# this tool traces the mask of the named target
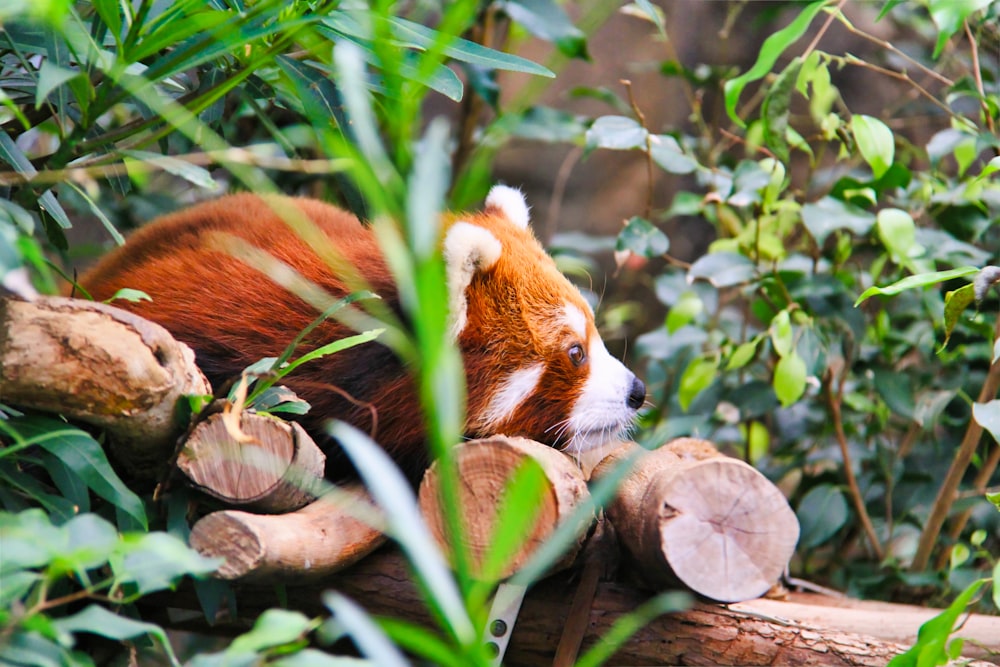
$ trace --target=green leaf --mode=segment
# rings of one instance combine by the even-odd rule
[[[736,115],[736,108],[741,94],[747,84],[762,78],[770,72],[780,56],[805,33],[812,21],[821,9],[827,4],[827,0],[818,0],[805,6],[796,18],[787,26],[769,36],[761,47],[757,60],[750,70],[739,76],[726,82],[724,87],[726,111],[732,121],[742,128],[746,128],[746,123]]]
[[[766,94],[762,103],[761,114],[764,125],[764,143],[781,163],[787,163],[789,159],[789,147],[786,134],[789,129],[788,122],[792,95],[795,91],[798,75],[802,65],[801,57],[796,57],[776,78]]]
[[[693,596],[685,592],[672,591],[659,594],[645,602],[637,608],[619,617],[603,636],[576,663],[576,667],[597,667],[603,664],[631,637],[638,631],[663,614],[679,612],[690,608],[694,602]]]
[[[801,533],[798,545],[803,549],[810,549],[822,545],[847,523],[849,516],[847,501],[839,488],[829,484],[823,484],[812,489],[803,497],[796,511],[800,525]]]
[[[150,165],[182,179],[200,188],[210,191],[219,191],[221,187],[208,170],[202,167],[178,158],[148,151],[131,149],[120,151],[122,155],[134,159],[135,163],[129,160],[125,160],[126,168],[134,168],[139,167],[145,170]]]
[[[989,432],[996,442],[1000,443],[1000,399],[995,399],[985,403],[973,402],[972,411],[974,420],[981,426]]]
[[[932,58],[938,58],[948,40],[957,32],[962,29],[963,24],[970,15],[990,5],[991,0],[928,0],[928,7],[932,19],[938,28],[939,32]]]
[[[532,457],[525,457],[518,465],[506,482],[493,526],[489,549],[478,576],[483,580],[489,582],[498,580],[509,562],[517,555],[534,531],[538,513],[542,506],[543,495],[550,489],[542,467]]]
[[[694,262],[688,270],[688,281],[705,280],[714,287],[719,288],[730,287],[750,282],[756,276],[756,265],[749,259],[741,254],[729,252],[717,252],[704,255]]]
[[[27,157],[6,132],[0,132],[0,159],[8,163],[18,173],[30,178],[38,173]],[[66,229],[71,228],[72,224],[64,210],[56,199],[51,190],[46,190],[38,199],[40,206],[51,215],[60,227]]]
[[[866,290],[859,296],[854,305],[856,307],[875,294],[887,296],[892,296],[907,290],[921,287],[925,287],[956,278],[968,276],[979,272],[978,267],[963,267],[955,269],[912,275],[885,287],[872,286]]]
[[[402,653],[375,622],[355,603],[340,593],[326,592],[323,596],[323,601],[333,614],[333,618],[326,623],[334,623],[350,636],[362,654],[381,667],[407,667],[408,663]]]
[[[814,239],[819,247],[823,246],[828,236],[835,231],[845,229],[858,236],[864,236],[870,231],[876,220],[876,216],[863,209],[830,196],[826,196],[816,202],[804,204],[801,210],[803,221],[807,229]]]
[[[894,208],[884,208],[877,213],[876,226],[880,239],[888,251],[893,262],[905,266],[911,258],[923,252],[923,248],[916,243],[916,224],[908,212]]]
[[[675,138],[670,135],[649,135],[649,146],[650,156],[657,165],[667,172],[673,174],[686,174],[694,172],[698,167],[697,161],[685,154]]]
[[[756,337],[751,340],[741,344],[731,354],[726,366],[726,370],[736,370],[742,368],[752,360],[756,354],[758,345],[760,338]]]
[[[941,350],[947,347],[950,337],[962,314],[975,300],[975,286],[971,283],[956,290],[948,292],[945,296],[944,319],[945,340],[942,344]]]
[[[151,592],[172,588],[178,579],[184,576],[204,576],[213,573],[223,561],[218,558],[207,558],[187,546],[183,541],[171,534],[160,532],[126,535],[121,557],[113,560],[112,565],[116,578],[123,582],[135,584],[138,594],[143,595]]]
[[[617,150],[625,150],[637,148],[645,148],[648,131],[633,119],[623,116],[603,116],[596,119],[587,131],[585,137],[587,148],[603,148]]]
[[[947,647],[947,641],[960,617],[979,590],[988,580],[980,579],[970,585],[941,613],[920,626],[916,642],[908,651],[895,657],[888,663],[888,667],[922,667],[926,665],[942,665],[949,662]]]
[[[687,411],[694,399],[713,383],[718,373],[718,359],[697,357],[690,362],[681,376],[678,393],[678,400],[682,410]]]
[[[61,67],[48,60],[44,61],[39,69],[37,86],[35,92],[35,106],[37,110],[46,100],[53,90],[70,80],[81,74],[79,71]]]
[[[130,288],[121,288],[109,299],[105,303],[110,303],[117,300],[124,300],[133,303],[138,303],[142,301],[152,301],[151,297],[143,291]]]
[[[640,217],[633,217],[627,221],[616,239],[616,251],[628,251],[640,256],[650,258],[664,255],[669,249],[669,239],[661,230],[648,221]]]
[[[1000,610],[1000,559],[994,565],[992,573],[992,598],[994,606],[996,609]],[[999,507],[1000,507],[1000,503],[996,503]]]
[[[23,436],[34,441],[41,447],[61,459],[95,493],[122,510],[146,529],[148,525],[143,502],[124,484],[111,467],[101,446],[90,434],[52,418],[37,416],[12,419],[9,423]]]
[[[954,570],[967,562],[971,554],[969,547],[960,542],[953,545],[949,558],[949,569]]]
[[[266,610],[258,617],[250,631],[235,638],[229,647],[228,652],[237,653],[258,653],[273,648],[295,643],[301,640],[314,628],[315,624],[311,619],[299,612],[276,608]]]
[[[801,398],[805,391],[807,383],[807,370],[805,361],[793,350],[791,353],[781,358],[777,363],[774,370],[773,385],[775,393],[783,407],[787,407],[793,404]]]
[[[667,36],[665,26],[664,13],[662,9],[648,0],[637,0],[636,2],[627,4],[622,7],[620,11],[625,14],[632,16],[639,17],[654,23],[662,38],[666,40]]]
[[[425,590],[433,592],[433,599],[429,600],[439,611],[453,633],[464,641],[471,641],[474,634],[472,623],[467,614],[456,584],[421,515],[411,486],[385,451],[359,430],[343,422],[335,421],[328,426],[328,434],[338,441],[351,460],[378,505],[385,514],[389,528],[388,532],[400,545]]]
[[[893,133],[886,124],[876,118],[861,114],[855,114],[851,120],[851,126],[859,151],[872,170],[875,179],[880,178],[889,168],[893,163],[895,147]]]
[[[571,58],[589,59],[585,35],[572,22],[562,7],[553,0],[508,0],[502,3],[503,9],[511,19],[522,26],[535,37],[554,43],[562,54]]]
[[[148,635],[154,637],[160,642],[172,665],[179,667],[180,664],[174,654],[166,634],[163,629],[154,624],[139,621],[115,614],[99,605],[92,604],[75,614],[53,621],[53,625],[63,632],[74,633],[84,632],[120,641]]]
[[[769,334],[774,348],[779,357],[785,357],[792,350],[793,334],[789,313],[787,309],[779,312],[771,321],[769,328]]]
[[[692,291],[685,291],[671,307],[666,318],[666,325],[668,332],[673,333],[679,329],[695,320],[704,310],[704,304],[696,292]]]

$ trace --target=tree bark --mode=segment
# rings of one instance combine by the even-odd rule
[[[504,570],[492,574],[504,578],[517,571],[558,526],[570,518],[576,508],[589,497],[585,479],[576,462],[565,454],[535,441],[517,437],[495,436],[461,444],[454,449],[459,483],[459,505],[463,510],[465,547],[471,558],[472,572],[479,573],[493,546],[492,542],[498,511],[502,510],[508,485],[522,465],[529,461],[537,463],[544,477],[542,493],[535,520],[518,552],[506,560]],[[419,490],[419,505],[434,537],[447,554],[452,552],[452,546],[447,531],[440,493],[441,482],[438,467],[435,463],[425,474]],[[575,557],[586,538],[587,528],[595,521],[592,513],[582,519],[577,527],[578,538],[557,567],[566,567]]]
[[[681,583],[698,594],[726,603],[759,597],[778,581],[793,553],[799,532],[798,521],[781,492],[757,470],[741,461],[721,455],[710,442],[684,437],[650,452],[640,451],[637,445],[626,445],[611,454],[594,469],[594,478],[603,476],[629,457],[636,457],[631,471],[620,485],[606,512],[621,543],[636,565],[637,576],[660,589]]]
[[[158,477],[173,454],[177,439],[186,426],[180,402],[185,395],[211,393],[210,385],[195,364],[193,352],[158,325],[114,307],[100,303],[60,297],[40,297],[30,302],[7,298],[0,299],[0,396],[8,404],[58,413],[106,429],[114,455],[132,477],[147,480]]]
[[[199,423],[188,437],[177,459],[177,466],[196,488],[232,506],[250,508],[261,512],[278,514],[295,511],[316,499],[324,473],[325,455],[300,425],[261,415],[243,412],[240,416],[240,433],[233,433],[226,427],[224,414],[216,413]]]
[[[199,520],[191,529],[190,545],[204,556],[226,559],[215,574],[218,578],[253,582],[282,583],[316,579],[327,576],[357,562],[384,542],[384,535],[373,526],[377,517],[367,493],[359,485],[338,489],[294,512],[278,515],[261,515],[235,510],[225,510],[212,513]]]

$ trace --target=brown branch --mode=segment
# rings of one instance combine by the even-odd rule
[[[986,95],[982,78],[978,52],[978,44],[973,35],[971,29],[967,20],[963,22],[965,33],[970,43],[970,50],[973,74],[974,79],[976,83],[977,90],[981,98],[980,103],[987,126],[991,134],[995,134],[996,130],[990,109],[986,101]]]
[[[875,556],[878,561],[882,560],[885,555],[868,513],[856,478],[853,469],[846,436],[843,425],[841,406],[844,382],[839,382],[835,393],[833,388],[834,380],[832,369],[828,369],[824,379],[824,386],[838,444],[842,454],[845,474],[850,494],[864,531],[872,547]],[[847,367],[845,363],[844,373]]]
[[[811,53],[818,45],[822,38],[828,30],[834,19],[839,15],[847,0],[840,0],[835,8],[829,12],[826,20],[801,56],[803,60],[808,57]]]
[[[973,489],[967,494],[959,494],[963,496],[982,497],[987,491],[989,481],[1000,463],[1000,444],[993,448],[973,482]],[[963,511],[954,521],[948,534],[950,541],[955,544],[971,516],[972,508],[970,507]],[[951,551],[950,547],[941,553],[936,563],[936,569],[941,569],[947,565]]]
[[[645,116],[641,110],[634,96],[631,80],[626,79],[619,80],[625,87],[628,93],[629,102],[633,111],[639,123],[646,131],[645,144],[645,148],[647,179],[647,195],[644,216],[648,221],[652,217],[653,199],[653,190],[654,178],[652,152],[652,138],[646,120]]]
[[[955,501],[957,491],[980,440],[983,428],[975,419],[970,416],[967,429],[938,493],[931,511],[920,537],[917,550],[910,568],[914,573],[926,569],[943,525]],[[978,403],[984,403],[995,398],[1000,384],[1000,359],[991,365],[977,400]],[[1000,338],[1000,318],[998,316],[994,332],[994,339]]]

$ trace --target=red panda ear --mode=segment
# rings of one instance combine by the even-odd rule
[[[495,209],[510,221],[522,229],[527,227],[530,220],[529,208],[523,195],[518,189],[503,185],[496,185],[491,188],[485,203],[485,209]]]
[[[449,302],[450,323],[449,330],[452,338],[456,339],[466,325],[467,315],[467,301],[465,292],[477,271],[489,269],[498,261],[502,250],[501,244],[491,232],[479,226],[459,220],[450,227],[443,242],[443,256],[445,261]]]

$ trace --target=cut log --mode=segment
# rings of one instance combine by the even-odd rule
[[[532,440],[502,436],[466,442],[456,447],[455,456],[459,485],[459,504],[465,524],[465,546],[470,557],[473,573],[479,573],[490,550],[498,510],[502,510],[505,490],[512,477],[527,460],[537,462],[544,475],[544,489],[533,526],[527,534],[520,550],[506,562],[506,568],[498,575],[503,578],[518,570],[538,547],[589,495],[584,477],[575,461],[562,453]],[[440,500],[439,464],[435,463],[425,474],[419,490],[420,507],[437,542],[447,554],[453,553]],[[594,520],[592,513],[580,520],[577,532],[579,536],[557,568],[570,564],[585,540],[587,530]]]
[[[347,567],[370,553],[385,541],[384,535],[373,526],[375,514],[370,498],[361,485],[339,488],[294,512],[278,515],[261,515],[235,510],[223,510],[206,515],[193,526],[190,537],[190,545],[204,556],[222,557],[226,560],[215,573],[221,579],[275,583],[284,583],[322,578]]]
[[[300,425],[261,415],[245,412],[240,415],[240,429],[250,440],[241,443],[227,428],[222,414],[214,414],[197,425],[187,439],[177,459],[177,466],[196,488],[233,506],[250,508],[263,512],[280,514],[299,509],[316,499],[324,475],[325,455]]]
[[[793,593],[787,601],[769,600],[766,610],[755,608],[759,601],[740,604],[755,606],[745,611],[702,602],[687,611],[660,617],[638,631],[607,662],[612,665],[805,665],[838,667],[881,666],[914,643],[919,625],[941,611],[930,609],[904,611],[905,622],[891,624],[897,605],[885,604],[877,610],[885,621],[858,628],[851,615],[870,604],[854,600],[838,602],[849,606],[841,610],[814,606]],[[288,600],[277,596],[273,587],[244,587],[236,593],[240,618],[214,618],[213,630],[234,632],[248,629],[260,612],[276,605],[288,605],[307,614],[328,614],[321,601],[322,590],[337,590],[359,602],[370,614],[402,619],[427,627],[437,627],[403,557],[394,549],[381,549],[345,570],[310,586],[283,589]],[[504,663],[510,665],[551,667],[578,586],[575,572],[559,573],[535,585],[528,592],[515,625]],[[583,652],[600,643],[617,621],[649,599],[649,593],[626,585],[600,582],[586,621]],[[143,619],[203,632],[207,628],[197,598],[187,591],[139,601],[154,606],[142,609]],[[965,657],[990,659],[982,645],[995,647],[1000,636],[1000,618],[973,615],[958,634],[969,639],[962,650]],[[180,625],[174,620],[183,616],[192,620]],[[801,608],[813,610],[809,619],[802,615]],[[167,616],[171,608],[179,611]]]
[[[146,480],[158,477],[173,454],[177,439],[186,427],[178,404],[184,395],[211,393],[210,385],[195,364],[192,349],[174,339],[164,328],[111,305],[59,297],[40,297],[30,302],[0,298],[0,396],[8,404],[53,412],[106,429],[114,456],[132,477]]]
[[[638,456],[631,473],[626,477],[606,511],[620,541],[637,565],[634,572],[656,588],[675,586],[678,581],[700,595],[723,602],[734,602],[759,597],[778,581],[794,551],[799,532],[798,521],[781,492],[757,470],[742,461],[723,456],[709,442],[684,437],[651,452],[637,452],[638,446],[631,443],[615,451],[595,468],[594,477],[599,477],[630,456]]]

